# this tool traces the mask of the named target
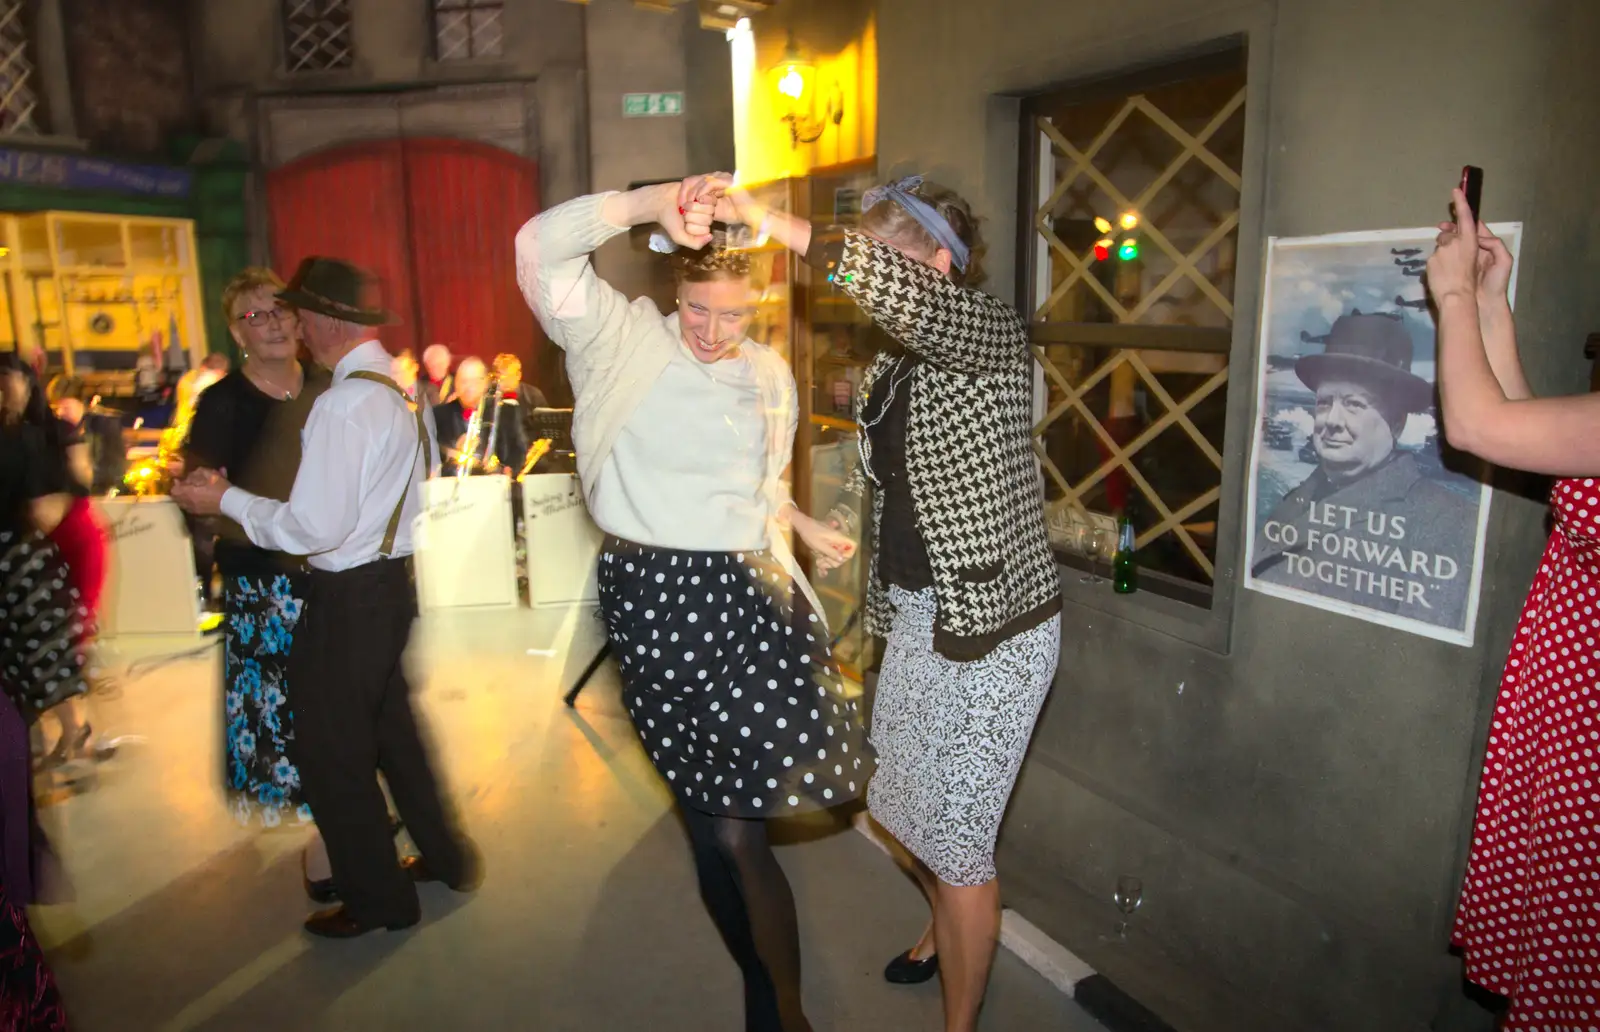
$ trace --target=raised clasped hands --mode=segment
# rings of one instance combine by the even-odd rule
[[[714,223],[754,225],[760,218],[760,208],[745,190],[735,186],[731,174],[718,172],[687,177],[679,184],[675,213],[681,213],[686,235],[700,248],[711,240],[711,228]]]
[[[1441,223],[1435,250],[1426,263],[1427,287],[1437,304],[1454,294],[1483,301],[1503,298],[1508,290],[1512,267],[1512,258],[1504,243],[1486,225],[1475,220],[1463,191],[1458,187],[1451,192],[1456,221]]]
[[[231,485],[226,478],[226,472],[200,468],[191,472],[182,480],[174,484],[171,491],[171,497],[184,510],[195,515],[212,515],[220,513],[222,496]]]

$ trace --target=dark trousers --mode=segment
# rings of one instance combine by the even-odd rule
[[[314,572],[290,656],[294,737],[290,752],[300,771],[304,792],[328,849],[335,883],[349,915],[366,926],[411,924],[421,915],[415,887],[399,866],[377,773],[382,771],[399,814],[430,869],[449,884],[463,880],[466,860],[460,834],[441,800],[426,748],[416,726],[402,660],[416,612],[415,597],[405,559],[378,561],[338,573]]]

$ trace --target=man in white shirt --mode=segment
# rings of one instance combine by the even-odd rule
[[[440,881],[467,892],[481,880],[481,860],[446,810],[414,719],[402,659],[417,610],[408,561],[413,550],[412,522],[421,510],[421,484],[437,468],[431,415],[425,405],[413,412],[399,386],[389,379],[390,357],[376,337],[376,326],[393,320],[374,303],[375,280],[344,261],[310,257],[278,298],[300,310],[304,338],[316,361],[333,370],[333,385],[316,402],[303,432],[303,458],[288,502],[276,502],[232,486],[213,470],[196,471],[172,492],[179,505],[197,514],[221,513],[237,521],[256,545],[306,557],[312,569],[306,609],[294,636],[288,674],[294,722],[293,757],[300,770],[307,800],[326,843],[342,905],[310,916],[306,930],[330,938],[350,938],[378,928],[399,929],[417,923],[421,914],[413,881]],[[378,774],[381,770],[421,856],[398,863]]]

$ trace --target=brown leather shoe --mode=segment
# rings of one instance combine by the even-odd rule
[[[398,931],[416,924],[418,919],[413,919],[404,923],[384,925],[363,925],[347,913],[343,905],[318,912],[307,918],[304,925],[307,932],[324,938],[345,939],[358,937],[372,931],[383,929]]]
[[[407,856],[401,860],[401,869],[416,883],[441,882],[454,891],[464,893],[473,892],[481,885],[483,878],[483,864],[476,850],[468,848],[464,858],[465,875],[458,882],[445,882],[427,863],[425,859],[419,856]]]

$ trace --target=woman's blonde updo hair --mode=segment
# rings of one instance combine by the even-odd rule
[[[907,191],[928,204],[947,222],[960,240],[967,245],[971,256],[964,271],[952,265],[949,278],[958,285],[974,285],[982,281],[984,275],[981,265],[983,245],[978,233],[977,219],[967,201],[954,191],[934,183],[925,181]],[[891,197],[887,197],[862,214],[862,230],[925,262],[942,246],[923,228],[909,212]]]
[[[716,231],[710,244],[697,251],[683,248],[673,252],[670,261],[678,284],[711,282],[717,280],[747,280],[759,290],[766,285],[757,279],[768,267],[760,255],[751,251],[728,246],[726,233]]]
[[[714,244],[697,251],[682,248],[674,253],[671,260],[678,283],[691,283],[708,282],[720,279],[747,279],[751,277],[753,265],[750,252],[728,249]]]

